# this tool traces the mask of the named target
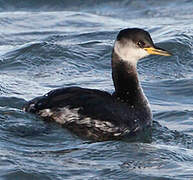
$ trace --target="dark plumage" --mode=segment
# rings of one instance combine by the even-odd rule
[[[131,136],[152,125],[152,116],[149,104],[140,86],[136,69],[137,61],[149,54],[170,55],[167,51],[155,47],[149,33],[141,29],[134,28],[132,29],[125,29],[119,32],[112,53],[112,74],[115,87],[115,91],[112,95],[107,92],[93,89],[89,89],[77,87],[72,87],[53,90],[45,95],[34,99],[28,102],[23,109],[27,112],[35,113],[36,114],[47,120],[53,120],[63,125],[78,135],[99,141],[104,140],[116,139],[127,136]]]

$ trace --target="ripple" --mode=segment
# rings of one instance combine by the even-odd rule
[[[124,179],[193,179],[192,171],[193,153],[193,137],[192,120],[193,114],[192,95],[193,74],[192,67],[192,40],[193,36],[192,25],[192,1],[188,0],[176,1],[143,1],[139,0],[133,1],[126,0],[120,1],[90,1],[83,4],[81,0],[73,1],[66,0],[46,1],[26,1],[22,0],[13,2],[9,0],[0,0],[0,23],[3,28],[0,29],[0,139],[0,173],[2,179],[12,179],[16,177],[20,179]],[[137,139],[130,141],[126,140],[118,141],[94,142],[83,140],[55,123],[51,122],[46,122],[35,116],[21,111],[23,104],[29,99],[44,94],[54,88],[78,85],[84,87],[101,89],[112,93],[114,89],[111,77],[111,53],[114,40],[119,30],[127,27],[140,27],[149,31],[157,45],[172,52],[172,57],[151,56],[140,61],[138,69],[144,90],[151,104],[154,116],[152,136],[148,142]]]

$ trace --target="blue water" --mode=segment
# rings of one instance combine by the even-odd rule
[[[134,1],[128,0],[103,0],[99,1],[93,0],[86,1],[80,0],[73,1],[65,0],[28,0],[0,0],[0,180],[23,180],[50,179],[54,180],[67,179],[133,179],[146,179],[150,180],[159,179],[193,179],[193,50],[193,0],[170,1],[138,0]],[[113,93],[113,86],[111,76],[111,52],[114,40],[119,30],[128,27],[136,27],[143,28],[151,33],[153,40],[160,46],[175,54],[171,57],[150,56],[140,61],[138,65],[138,70],[144,91],[150,102],[154,117],[152,140],[147,143],[135,141],[134,142],[118,141],[94,142],[82,139],[55,123],[48,123],[35,116],[21,111],[21,107],[27,100],[43,94],[55,88],[77,85],[82,87],[95,88]]]

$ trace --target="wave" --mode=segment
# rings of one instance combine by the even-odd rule
[[[118,1],[114,0],[104,1],[106,0],[101,1],[89,0],[91,1],[75,0],[77,1],[65,0],[53,0],[55,1],[49,0],[27,0],[29,1],[21,0],[15,0],[14,2],[11,0],[0,0],[0,11],[4,12],[9,11],[64,11],[68,10],[73,11],[83,11],[90,12],[96,14],[101,14],[109,16],[117,16],[125,18],[132,17],[134,18],[139,16],[152,17],[162,17],[160,16],[169,17],[167,16],[173,17],[174,15],[178,16],[179,12],[184,15],[188,14],[192,14],[192,0],[184,0],[180,1],[176,0],[171,2],[163,0],[158,3],[152,0],[149,1],[141,0],[132,1],[128,0]],[[129,14],[125,12],[130,12]]]

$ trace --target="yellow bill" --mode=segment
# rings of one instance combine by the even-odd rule
[[[158,55],[167,56],[171,56],[172,54],[165,50],[157,47],[147,47],[149,48],[144,48],[144,50],[146,50],[149,54]]]

